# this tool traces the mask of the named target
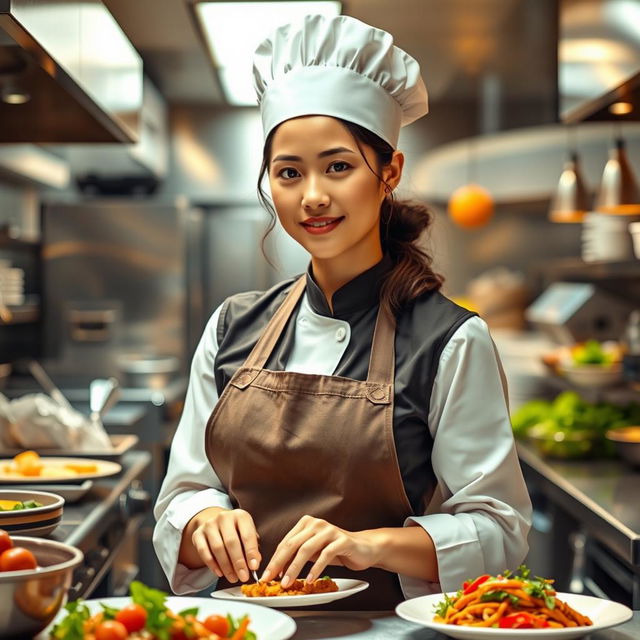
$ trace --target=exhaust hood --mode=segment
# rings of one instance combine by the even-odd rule
[[[142,60],[105,6],[100,1],[0,0],[0,143],[137,142],[138,124],[142,100]]]

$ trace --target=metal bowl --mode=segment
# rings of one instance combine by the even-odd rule
[[[25,490],[0,490],[0,500],[19,501],[17,502],[36,501],[43,506],[20,510],[0,510],[0,529],[5,529],[11,536],[15,535],[43,536],[52,532],[58,525],[62,518],[65,499],[58,495],[48,492]]]
[[[126,386],[154,389],[162,389],[166,387],[180,370],[180,360],[173,356],[153,355],[132,353],[120,355],[117,360],[117,364],[120,370],[124,375],[124,382]]]
[[[605,434],[607,439],[612,442],[618,455],[625,460],[636,466],[640,466],[640,426],[628,426],[609,430]]]
[[[14,546],[23,547],[31,551],[35,555],[38,565],[38,569],[7,572],[0,572],[0,640],[17,640],[21,638],[31,638],[45,628],[54,618],[65,602],[67,593],[71,583],[73,571],[83,560],[83,553],[78,549],[57,541],[17,536],[12,536]]]

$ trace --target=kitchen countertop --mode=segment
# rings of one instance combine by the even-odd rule
[[[149,452],[133,450],[124,454],[119,462],[123,468],[122,472],[115,476],[95,480],[93,486],[84,498],[77,502],[65,504],[62,521],[50,537],[65,543],[83,548],[85,542],[102,523],[104,519],[121,499],[132,483],[139,478],[151,462],[151,456]]]
[[[290,640],[342,639],[361,640],[447,640],[447,636],[413,623],[401,619],[392,612],[309,612],[290,610],[285,612],[296,620],[297,630]],[[632,620],[615,628],[604,630],[587,635],[583,640],[638,640],[640,636],[640,611],[636,611]]]
[[[640,486],[640,470],[635,469],[618,459],[596,460],[555,460],[541,457],[531,445],[518,441],[517,448],[525,477],[530,478],[555,503],[588,529],[589,534],[630,564],[640,570],[640,512],[637,490]]]

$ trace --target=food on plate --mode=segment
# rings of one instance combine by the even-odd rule
[[[166,605],[167,594],[147,586],[135,580],[130,586],[131,603],[119,609],[102,604],[102,611],[92,614],[88,606],[81,599],[65,605],[67,615],[55,625],[50,634],[51,640],[189,640],[193,639],[220,640],[227,638],[233,640],[256,640],[256,635],[248,628],[251,621],[247,615],[235,620],[232,616],[210,615],[203,619],[198,617],[198,608],[193,608],[178,612],[170,611]]]
[[[304,595],[335,592],[339,590],[338,586],[330,577],[326,576],[309,583],[300,579],[296,579],[286,588],[282,587],[280,581],[260,582],[241,585],[241,592],[248,597],[268,597],[285,596]]]
[[[41,458],[37,452],[33,451],[24,451],[14,457],[11,463],[4,466],[3,471],[8,474],[26,477],[73,477],[76,475],[88,474],[97,472],[98,468],[96,464],[92,462],[85,462],[81,460],[62,463],[48,463],[46,459]]]
[[[0,529],[0,572],[6,572],[36,569],[38,565],[35,557],[31,551],[22,547],[15,547],[10,535],[4,530]]]
[[[0,500],[0,512],[5,511],[14,511],[42,507],[42,503],[40,503],[34,500],[23,501],[7,500]]]
[[[452,598],[445,593],[444,598],[436,607],[435,622],[454,625],[508,629],[531,629],[591,626],[593,622],[556,597],[556,591],[552,586],[553,580],[530,576],[530,571],[523,564],[515,574],[507,571],[497,576],[484,575],[464,583],[462,588]]]

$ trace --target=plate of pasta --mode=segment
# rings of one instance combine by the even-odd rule
[[[633,614],[629,608],[617,602],[584,595],[556,592],[550,579],[531,576],[527,568],[522,565],[514,575],[508,571],[496,576],[484,575],[465,582],[457,592],[436,594],[415,598],[402,602],[396,609],[397,615],[459,640],[482,640],[490,638],[509,640],[567,640],[584,636],[598,630],[618,625],[630,620]]]

